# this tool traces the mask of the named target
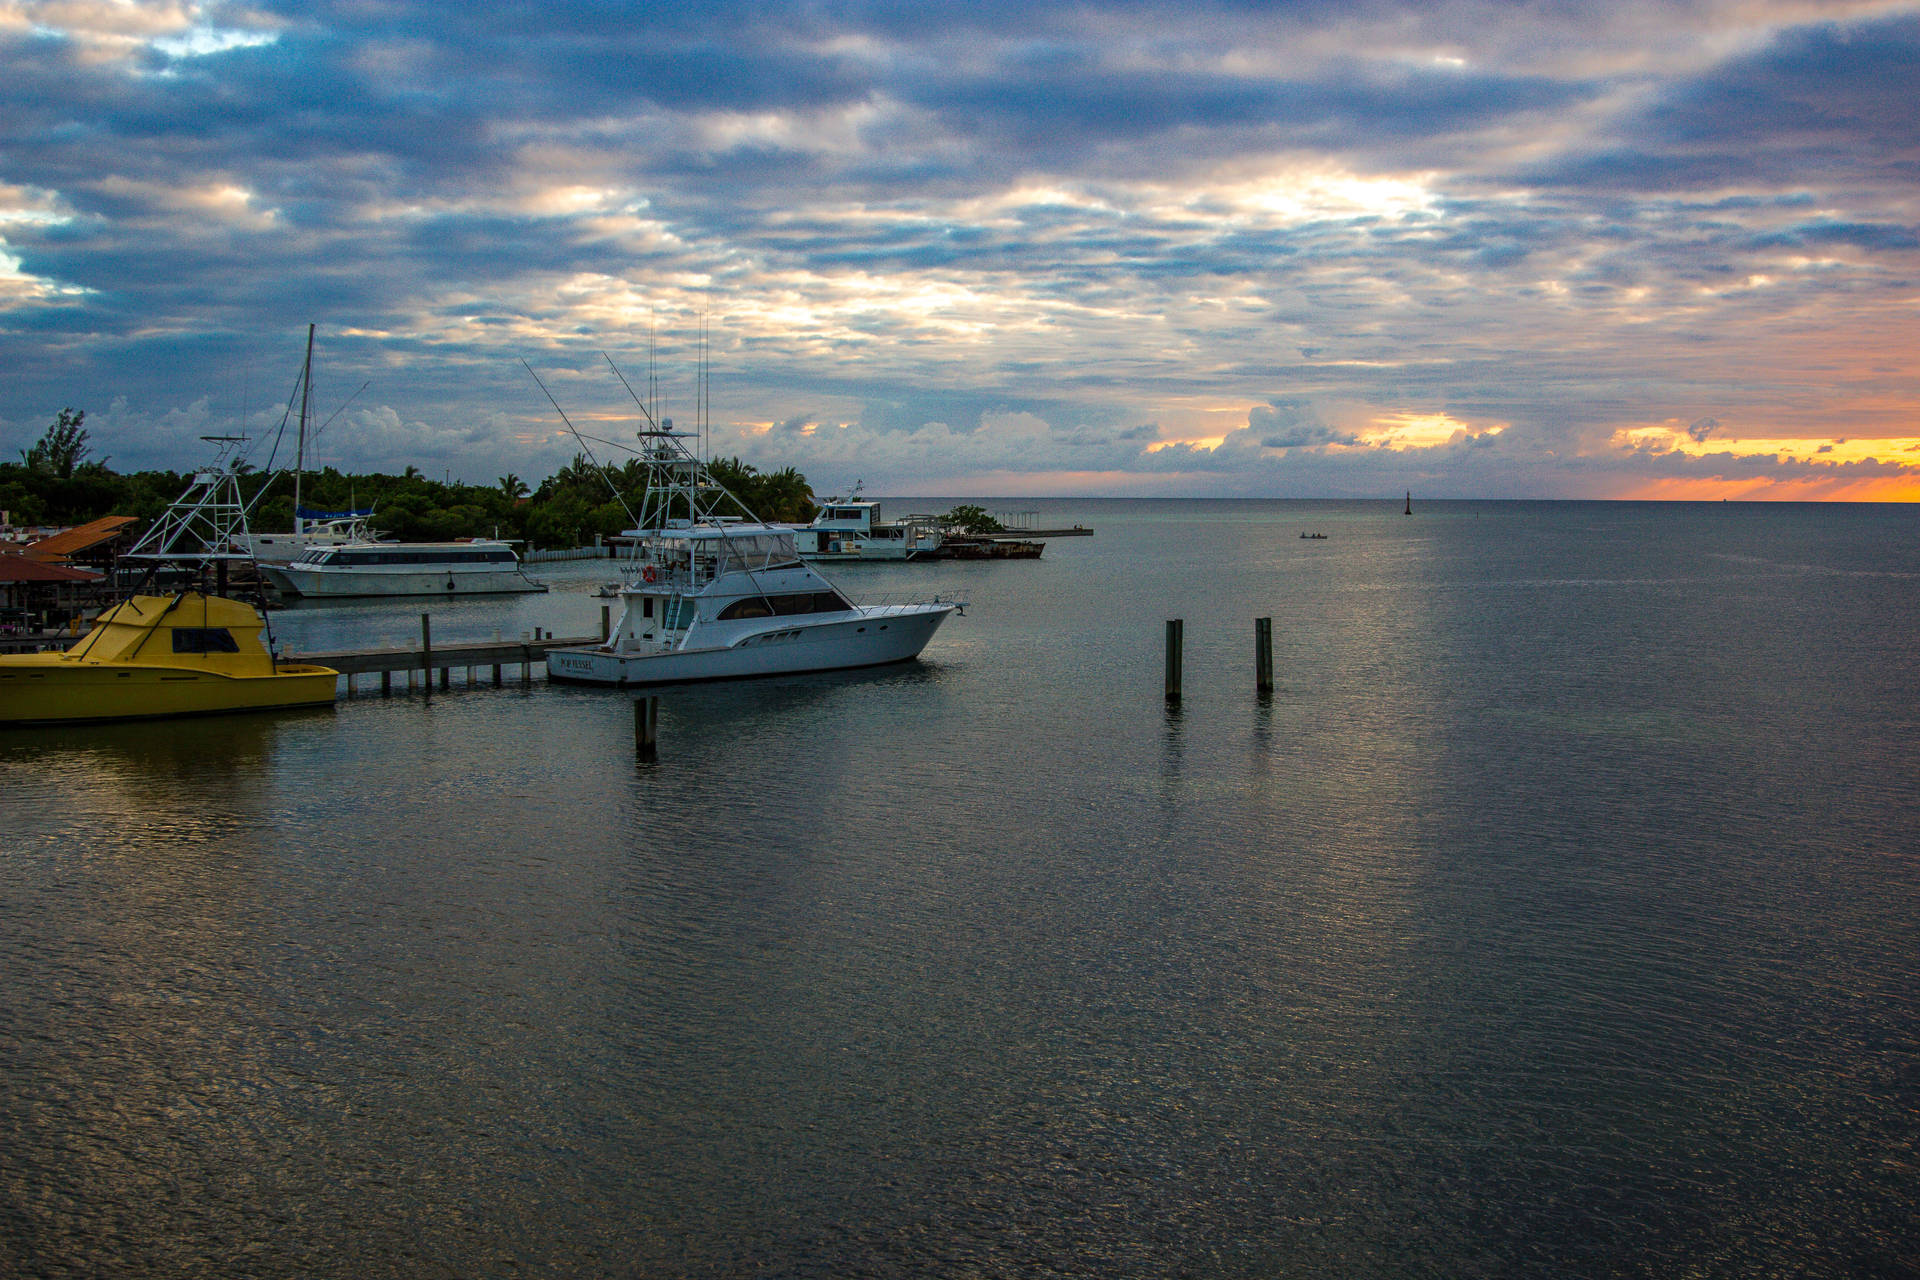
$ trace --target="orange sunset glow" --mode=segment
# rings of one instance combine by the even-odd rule
[[[352,6],[310,14],[231,6],[25,3],[0,6],[0,264],[0,452],[18,457],[62,407],[84,408],[95,446],[122,467],[181,468],[209,432],[275,432],[306,323],[318,325],[327,457],[337,466],[468,477],[552,474],[577,450],[521,367],[538,367],[566,411],[625,444],[638,415],[629,384],[723,455],[875,492],[1345,497],[1390,494],[1906,502],[1920,494],[1920,306],[1911,104],[1920,15],[1896,0],[1719,5],[1477,14],[1447,4],[1245,12],[1229,3],[1190,23],[1138,8],[1046,4],[919,27],[888,8],[809,8],[797,25],[566,9],[530,17],[525,35],[481,20],[464,36]]]

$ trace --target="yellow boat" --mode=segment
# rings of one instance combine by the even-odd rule
[[[150,718],[331,704],[335,698],[337,672],[324,666],[280,663],[263,642],[264,617],[248,603],[189,590],[174,596],[136,595],[100,614],[89,634],[68,651],[0,656],[0,725]]]

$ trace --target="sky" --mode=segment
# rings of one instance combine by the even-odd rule
[[[211,457],[199,435],[245,431],[256,466],[288,461],[284,422],[310,325],[316,326],[312,455],[320,464],[492,483],[508,473],[537,482],[580,451],[534,372],[604,462],[626,458],[642,398],[761,470],[798,466],[818,491],[968,496],[1453,497],[1920,500],[1920,4],[1840,1],[1147,3],[957,0],[711,3],[0,0],[0,457],[19,458],[63,406],[86,410],[90,446],[116,470],[190,469]]]

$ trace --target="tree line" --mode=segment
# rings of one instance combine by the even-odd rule
[[[301,476],[301,506],[324,511],[372,510],[371,525],[382,534],[407,542],[493,535],[546,547],[584,545],[628,529],[646,487],[647,466],[637,458],[622,464],[599,464],[578,453],[567,465],[535,486],[510,473],[487,485],[433,481],[411,465],[402,474],[346,473],[330,466]],[[0,507],[20,525],[74,525],[109,515],[128,515],[150,522],[186,489],[192,474],[160,470],[121,474],[109,468],[107,458],[92,458],[82,410],[65,409],[18,462],[0,461]],[[792,467],[765,473],[736,457],[710,462],[707,471],[755,515],[765,520],[803,522],[812,519],[817,503],[805,476]],[[294,522],[294,476],[289,472],[243,474],[240,487],[251,508],[250,525],[257,532],[290,531]]]

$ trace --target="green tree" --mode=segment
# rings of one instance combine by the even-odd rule
[[[63,408],[38,442],[22,455],[29,471],[52,475],[62,480],[72,479],[77,466],[90,451],[87,441],[89,433],[82,427],[86,411]],[[101,459],[97,466],[103,470],[106,459]]]
[[[1004,531],[1005,525],[979,506],[968,504],[955,507],[941,518],[944,526],[970,534],[990,534]]]
[[[529,540],[543,547],[573,546],[580,545],[583,532],[591,528],[593,506],[576,492],[569,491],[558,494],[550,501],[540,505],[528,518],[526,532]]]
[[[795,468],[790,466],[759,477],[756,514],[767,520],[802,523],[812,519],[817,507],[814,493],[803,475]]]

